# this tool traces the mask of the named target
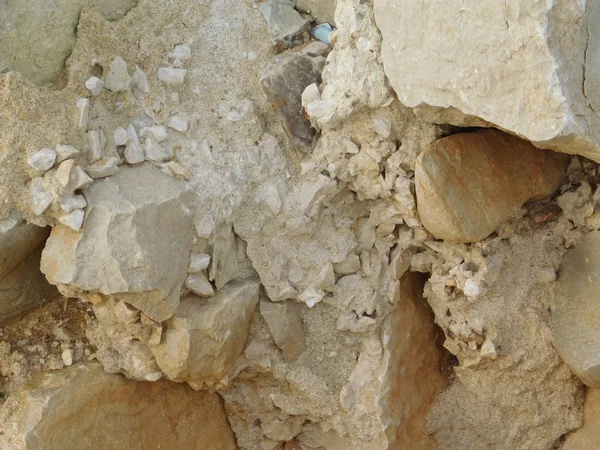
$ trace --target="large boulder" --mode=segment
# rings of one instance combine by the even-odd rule
[[[525,141],[497,130],[492,129],[468,133],[456,134],[436,141],[418,157],[415,172],[415,183],[419,215],[424,227],[437,238],[456,243],[475,242],[486,238],[528,201],[540,200],[551,195],[563,181],[566,161],[565,155],[549,151],[542,151]]]
[[[139,450],[153,448],[167,450],[208,448],[218,450],[233,450],[237,447],[219,395],[192,391],[188,386],[161,381],[154,383],[131,381],[120,375],[106,374],[98,362],[76,364],[63,370],[39,373],[32,378],[13,401],[14,413],[0,425],[4,432],[0,434],[0,447],[5,450],[106,449],[122,449]]]
[[[503,0],[478,1],[448,0],[375,0],[375,17],[383,38],[382,48],[385,71],[402,104],[415,108],[418,116],[434,123],[448,123],[461,126],[493,126],[526,138],[538,146],[568,153],[577,153],[600,162],[600,73],[598,69],[600,62],[600,1],[579,2],[572,0],[507,2]]]
[[[54,227],[43,253],[41,268],[51,283],[72,291],[76,294],[85,292],[112,295],[133,305],[152,319],[160,322],[170,317],[178,306],[180,289],[187,275],[187,269],[193,236],[193,226],[190,214],[191,191],[186,183],[168,175],[150,165],[144,164],[137,167],[122,167],[116,175],[95,182],[85,193],[87,204],[85,222],[82,231],[77,232],[60,225]]]
[[[572,249],[564,256],[559,272],[557,297],[556,304],[552,312],[552,317],[554,333],[554,346],[575,375],[579,377],[585,384],[593,388],[600,388],[600,295],[600,231],[596,230],[589,233]]]

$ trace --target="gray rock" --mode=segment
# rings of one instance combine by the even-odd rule
[[[195,273],[188,276],[185,282],[186,287],[196,294],[201,297],[210,297],[214,295],[214,289],[211,284],[207,279],[202,273]]]
[[[218,290],[231,280],[237,275],[238,268],[237,255],[237,242],[231,223],[222,223],[216,228],[214,240],[212,263],[210,268],[209,275],[210,280],[214,281]]]
[[[296,0],[296,8],[302,11],[308,12],[312,16],[315,18],[318,23],[328,23],[334,25],[335,21],[335,13],[337,0]]]
[[[171,316],[177,307],[179,299],[179,290],[185,280],[193,235],[192,221],[187,206],[192,193],[186,183],[169,176],[147,164],[134,167],[123,166],[116,175],[95,182],[85,193],[87,203],[85,224],[81,232],[75,232],[63,226],[55,226],[43,254],[42,270],[53,284],[62,285],[84,291],[113,295],[143,311],[148,317],[160,322]]]
[[[572,249],[565,255],[562,261],[557,282],[558,286],[556,305],[552,312],[552,318],[554,333],[554,346],[575,375],[581,379],[586,385],[595,388],[600,388],[600,298],[598,294],[600,290],[600,231],[596,230],[589,233]]]
[[[226,284],[214,297],[206,299],[190,296],[183,298],[175,314],[167,321],[165,335],[161,344],[151,348],[160,368],[171,380],[188,382],[194,389],[199,389],[205,384],[211,387],[218,387],[229,372],[237,358],[241,355],[245,347],[249,332],[251,320],[259,299],[259,283],[251,281],[237,281]]]
[[[54,164],[56,162],[57,154],[53,149],[44,148],[39,151],[30,157],[29,157],[27,161],[29,165],[35,169],[40,173],[42,173],[51,168]]]
[[[259,8],[266,20],[272,43],[281,51],[294,46],[303,41],[310,25],[310,20],[303,17],[294,9],[294,3],[290,0],[265,0],[258,4]]]
[[[324,62],[324,58],[320,57],[313,58],[305,55],[292,53],[277,56],[275,60],[266,70],[261,77],[260,82],[263,91],[267,99],[278,112],[283,127],[293,146],[303,153],[311,153],[315,131],[303,113],[302,102],[302,94],[305,88],[313,83],[320,84]]]
[[[37,177],[32,179],[30,183],[29,188],[31,196],[31,204],[34,214],[39,216],[45,212],[53,201],[53,195],[44,185],[42,177]]]
[[[284,358],[287,362],[295,361],[305,351],[305,339],[301,313],[301,305],[290,301],[276,303],[269,301],[260,301],[260,311],[268,326],[278,347],[282,350]]]

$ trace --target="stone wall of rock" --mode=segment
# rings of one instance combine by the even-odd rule
[[[342,0],[322,2],[279,0],[261,2],[174,0],[165,5],[154,1],[66,2],[1,4],[0,33],[6,43],[0,55],[0,137],[0,327],[0,388],[0,418],[5,448],[62,448],[78,441],[93,448],[214,448],[252,450],[514,449],[555,450],[594,441],[593,422],[597,370],[596,231],[600,226],[600,183],[595,88],[597,2],[522,2],[519,7],[501,2]],[[93,403],[92,414],[79,413]]]

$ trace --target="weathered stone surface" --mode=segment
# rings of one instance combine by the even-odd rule
[[[77,364],[63,370],[39,373],[32,378],[19,394],[16,411],[7,422],[1,425],[4,431],[0,438],[1,447],[6,450],[26,449],[31,450],[48,450],[61,448],[96,449],[118,448],[123,449],[198,449],[233,450],[237,448],[233,434],[229,426],[220,397],[216,394],[192,391],[188,386],[162,381],[154,383],[131,381],[119,375],[105,374],[100,363],[91,362]]]
[[[27,224],[19,221],[18,223],[6,230],[0,229],[0,280],[9,273],[37,249],[40,247],[49,235],[50,229],[36,226],[32,224]]]
[[[334,25],[334,18],[337,0],[296,0],[296,8],[302,11],[305,11],[315,18],[317,22],[321,23],[325,22]]]
[[[302,108],[302,94],[305,88],[313,83],[321,84],[321,73],[323,69],[325,60],[321,57],[314,58],[300,54],[289,53],[277,56],[274,62],[266,69],[260,80],[261,87],[267,99],[278,112],[282,125],[292,144],[296,149],[304,153],[309,153],[312,149],[313,140],[315,133],[308,119],[304,116]]]
[[[213,297],[204,300],[193,295],[183,298],[175,314],[167,322],[163,340],[160,345],[151,347],[161,370],[172,380],[188,382],[194,389],[200,389],[203,385],[216,386],[227,383],[224,379],[236,360],[242,353],[246,344],[252,316],[258,303],[259,291],[259,284],[251,281],[235,281],[227,284]]]
[[[545,198],[553,193],[563,180],[566,160],[563,155],[549,151],[540,151],[527,142],[497,130],[485,130],[472,133],[457,134],[436,141],[418,157],[415,172],[415,183],[419,215],[424,227],[437,238],[458,243],[478,241],[485,238],[510,217],[526,202]]]
[[[563,446],[562,450],[595,450],[600,448],[600,390],[594,389],[587,389],[584,405],[584,423],[582,427],[567,436]]]
[[[63,226],[55,226],[44,251],[42,261],[42,270],[53,284],[66,285],[84,291],[118,295],[124,300],[138,308],[154,320],[161,321],[169,318],[177,307],[180,287],[185,279],[193,235],[192,221],[187,208],[190,192],[186,183],[169,176],[149,165],[142,165],[137,167],[123,166],[116,175],[95,182],[85,193],[87,202],[86,219],[82,232],[75,232]]]
[[[75,43],[77,26],[82,8],[87,4],[97,6],[105,17],[110,20],[118,19],[137,4],[137,0],[49,0],[44,2],[42,8],[37,0],[25,0],[17,2],[2,0],[0,4],[0,40],[5,44],[0,49],[0,73],[10,69],[21,72],[25,77],[37,84],[42,85],[52,83],[59,74]]]
[[[214,281],[218,290],[224,286],[237,275],[238,268],[237,257],[237,241],[231,223],[222,223],[216,228],[214,240],[212,262],[209,273],[209,278]]]
[[[289,301],[287,302],[276,303],[266,300],[260,302],[260,311],[268,326],[278,347],[282,350],[284,359],[289,362],[297,360],[305,349],[305,339],[302,321],[300,304]]]
[[[594,388],[600,388],[600,299],[598,295],[600,287],[600,261],[598,257],[600,250],[600,231],[595,230],[586,235],[583,240],[567,253],[563,259],[559,273],[556,305],[552,312],[552,318],[554,330],[554,345],[561,356],[573,372],[577,376],[587,385]]]
[[[383,37],[383,60],[386,73],[403,104],[415,108],[418,116],[435,123],[449,123],[462,126],[490,124],[528,139],[538,146],[568,153],[577,153],[600,162],[600,88],[599,56],[596,50],[600,44],[600,4],[596,2],[576,2],[569,0],[550,2],[529,1],[511,4],[501,0],[465,4],[458,0],[447,1],[375,0],[375,16]]]
[[[305,31],[307,32],[311,21],[302,17],[294,8],[294,3],[290,0],[266,0],[258,4],[259,8],[266,20],[272,44],[280,50],[283,50],[303,41]]]

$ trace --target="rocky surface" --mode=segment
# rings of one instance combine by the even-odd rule
[[[576,3],[566,0],[550,3],[528,1],[517,6],[498,0],[470,4],[465,9],[460,1],[415,1],[375,0],[375,16],[383,37],[382,55],[386,73],[401,102],[414,109],[419,117],[435,123],[449,123],[461,126],[493,126],[530,140],[537,146],[567,153],[577,153],[600,162],[600,143],[598,109],[598,60],[594,51],[599,41],[597,37],[599,7],[596,2]],[[414,32],[414,23],[429,24]],[[456,24],[461,24],[461,33],[454,33]]]
[[[320,23],[329,23],[334,26],[335,22],[335,18],[336,0],[296,0],[296,8],[302,11],[308,12],[312,16]]]
[[[120,376],[105,374],[99,362],[77,364],[62,370],[36,374],[19,393],[19,404],[12,417],[2,424],[4,432],[0,438],[3,448],[8,450],[24,448],[31,449],[80,448],[125,448],[132,449],[155,448],[168,449],[191,448],[212,448],[222,450],[236,449],[235,439],[227,422],[219,395],[202,392],[194,393],[186,386],[162,382],[152,384],[132,381]]]
[[[599,427],[600,423],[600,391],[596,389],[588,389],[586,393],[584,407],[584,422],[582,427],[567,436],[564,442],[563,450],[592,450],[596,448],[600,445]]]
[[[566,159],[563,155],[536,149],[528,142],[495,130],[487,130],[471,133],[456,134],[437,141],[418,156],[415,171],[415,184],[419,216],[425,228],[437,238],[456,243],[476,242],[486,238],[517,211],[526,202],[544,199],[552,195],[563,181]]]

